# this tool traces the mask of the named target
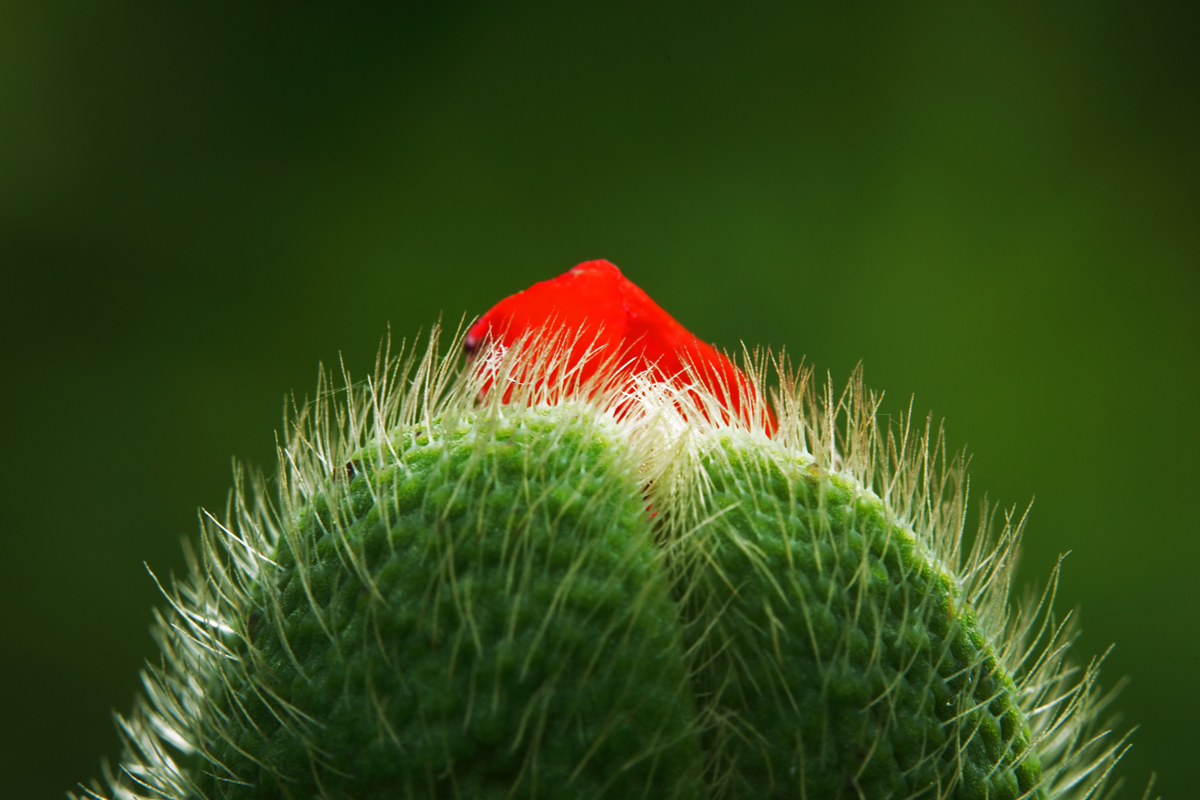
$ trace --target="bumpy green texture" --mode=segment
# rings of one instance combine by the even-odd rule
[[[706,737],[710,775],[727,795],[742,798],[898,799],[1009,800],[1044,797],[1038,760],[1029,747],[1029,731],[1015,702],[1014,688],[979,630],[972,609],[964,607],[952,580],[931,564],[928,548],[888,518],[877,497],[764,441],[726,439],[700,461],[712,484],[706,513],[719,515],[691,539],[683,599],[691,643],[701,666],[695,678],[701,712],[714,721]]]
[[[227,639],[235,659],[219,659],[192,774],[203,797],[236,800],[394,800],[398,798],[620,798],[856,800],[1042,800],[1041,772],[1012,684],[932,547],[893,519],[876,495],[760,437],[738,434],[704,442],[686,479],[688,502],[671,504],[647,484],[625,436],[594,410],[568,406],[475,415],[403,429],[331,468],[332,478],[295,498],[274,553],[247,590],[251,606]]]
[[[529,411],[503,420],[481,417],[402,430],[387,447],[377,443],[348,462],[286,531],[254,594],[262,607],[249,617],[247,642],[233,643],[243,666],[230,669],[210,688],[217,698],[203,757],[194,762],[200,790],[209,798],[330,798],[368,800],[407,798],[699,798],[701,755],[677,612],[634,469],[622,460],[622,445],[596,414]]]

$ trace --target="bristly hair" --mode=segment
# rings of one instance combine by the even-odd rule
[[[963,453],[948,454],[944,430],[927,417],[923,426],[914,423],[912,408],[895,424],[882,424],[879,410],[882,396],[866,391],[859,367],[838,396],[829,379],[818,390],[809,368],[793,368],[785,355],[743,351],[742,365],[758,392],[749,394],[755,405],[735,416],[721,413],[717,396],[696,390],[704,369],[688,365],[691,386],[675,391],[662,413],[672,417],[673,436],[661,437],[669,443],[643,456],[651,467],[651,502],[666,521],[666,540],[688,557],[678,543],[699,533],[728,508],[717,510],[708,502],[709,476],[700,463],[706,458],[718,461],[724,471],[735,471],[721,445],[733,440],[785,474],[799,463],[848,483],[857,494],[878,501],[890,522],[911,534],[917,547],[971,609],[1001,667],[1014,680],[1017,703],[1032,733],[1030,750],[1041,760],[1041,786],[1052,799],[1075,800],[1112,797],[1120,786],[1111,784],[1110,773],[1129,746],[1130,732],[1119,736],[1111,730],[1117,718],[1100,719],[1121,687],[1102,695],[1098,682],[1102,655],[1081,668],[1066,659],[1079,630],[1072,614],[1059,618],[1053,609],[1062,557],[1041,592],[1030,591],[1014,607],[1009,598],[1026,516],[1005,510],[998,524],[996,509],[983,499],[974,535],[966,539],[968,498],[967,459]],[[770,412],[766,406],[768,371],[779,383],[770,393],[778,419],[778,429],[769,433]],[[766,470],[742,468],[750,486]],[[701,413],[670,414],[690,403],[698,405]]]
[[[279,620],[278,599],[258,587],[259,576],[284,541],[296,545],[295,519],[314,498],[336,492],[355,462],[397,460],[396,431],[426,431],[482,419],[502,420],[531,407],[572,406],[620,432],[662,525],[665,551],[706,524],[707,477],[698,464],[724,436],[754,444],[766,459],[803,460],[879,500],[890,520],[911,534],[936,569],[950,579],[973,609],[990,646],[1015,685],[1018,704],[1032,732],[1032,748],[1042,763],[1042,784],[1052,799],[1085,800],[1112,796],[1112,767],[1130,745],[1099,718],[1113,697],[1098,690],[1099,658],[1079,669],[1065,659],[1077,632],[1071,614],[1060,619],[1052,609],[1058,574],[1056,565],[1045,588],[1013,606],[1009,594],[1025,517],[1007,511],[1000,518],[983,502],[978,529],[964,546],[968,497],[965,457],[948,454],[941,427],[914,424],[911,411],[895,425],[880,423],[880,397],[865,390],[858,370],[840,395],[828,384],[818,390],[808,368],[792,366],[785,355],[742,354],[750,392],[738,392],[745,406],[731,415],[702,365],[689,365],[685,385],[653,380],[614,352],[587,346],[551,323],[508,347],[487,345],[464,365],[461,360],[462,325],[452,339],[448,357],[439,351],[439,328],[435,326],[423,351],[401,344],[396,355],[386,340],[370,377],[356,382],[342,364],[339,385],[322,369],[314,401],[285,408],[286,443],[279,446],[275,486],[235,465],[234,484],[222,517],[201,511],[199,545],[184,543],[189,573],[160,585],[171,609],[154,613],[153,633],[162,655],[142,673],[143,690],[129,715],[115,718],[125,747],[118,769],[103,764],[104,783],[81,788],[84,798],[183,800],[202,796],[188,765],[209,757],[201,739],[204,721],[224,714],[211,695],[214,685],[230,687],[230,671],[239,669],[236,644],[248,648],[251,617]],[[263,698],[282,724],[302,737],[309,720],[303,711],[272,695]],[[203,768],[236,783],[222,764],[212,761]]]

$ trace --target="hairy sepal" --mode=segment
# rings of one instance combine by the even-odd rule
[[[344,759],[372,750],[321,732],[350,717],[317,718],[302,694],[321,678],[309,662],[314,641],[336,662],[345,632],[403,676],[405,655],[387,643],[380,613],[409,602],[407,640],[451,648],[432,660],[429,679],[448,686],[434,722],[417,707],[394,715],[369,670],[355,672],[361,711],[377,744],[411,751],[391,720],[408,719],[434,744],[402,784],[406,796],[491,796],[485,778],[458,772],[452,728],[493,737],[507,753],[504,795],[548,796],[547,786],[575,786],[592,764],[610,777],[589,784],[598,795],[637,786],[645,796],[791,796],[1088,798],[1101,791],[1123,748],[1095,720],[1108,699],[1096,692],[1097,662],[1078,672],[1064,661],[1073,627],[1051,614],[1054,584],[1015,609],[1007,599],[1022,521],[1006,514],[997,530],[987,510],[964,552],[966,489],[963,459],[946,457],[940,433],[910,425],[884,430],[857,374],[843,395],[814,392],[808,373],[779,360],[746,358],[756,406],[731,416],[717,394],[633,376],[601,349],[586,355],[604,363],[585,377],[566,357],[579,343],[543,329],[513,347],[486,350],[465,371],[437,354],[436,334],[422,357],[382,355],[371,378],[335,391],[323,377],[315,401],[295,410],[275,490],[240,475],[223,520],[206,514],[187,578],[165,589],[173,609],[156,623],[164,660],[145,674],[146,693],[120,725],[127,744],[120,770],[106,779],[117,797],[257,796],[249,788],[313,785],[313,796],[372,796]],[[537,659],[572,665],[587,652],[586,669],[566,679],[584,696],[592,686],[621,701],[607,709],[579,699],[553,720],[545,696],[532,689],[488,723],[475,717],[488,688],[471,678],[454,690],[452,676],[489,669],[521,682]],[[665,658],[667,679],[641,697],[585,639],[567,607],[610,641],[625,642],[629,664]],[[547,731],[581,725],[583,747],[548,767],[539,754]],[[483,583],[509,626],[499,639],[479,633]],[[621,757],[603,749],[615,730],[644,713],[667,720],[621,729],[637,739]],[[374,562],[380,551],[410,569],[403,591]],[[524,491],[524,504],[490,493],[505,469]],[[618,519],[627,531],[622,546],[603,554],[597,544]],[[301,745],[290,763],[268,744],[279,730]],[[339,618],[331,599],[352,589],[357,619]],[[775,418],[765,404],[767,365],[776,370]],[[953,710],[923,708],[923,695],[938,696],[943,687]],[[268,679],[282,670],[295,674],[286,692]],[[502,656],[519,627],[530,643]],[[629,644],[647,619],[651,646]],[[563,566],[537,594],[529,581]],[[329,686],[332,707],[351,696],[344,687]],[[591,569],[598,586],[573,596]],[[538,611],[524,618],[519,610],[537,595]],[[572,525],[552,507],[576,507]],[[335,564],[335,585],[315,574]],[[543,672],[556,687],[565,667]],[[559,558],[553,543],[573,538]],[[522,444],[515,432],[538,430]]]

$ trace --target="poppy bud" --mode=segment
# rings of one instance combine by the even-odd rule
[[[1055,577],[1041,598],[1013,610],[1007,595],[1023,524],[1009,516],[995,532],[986,513],[969,552],[961,551],[967,502],[964,459],[946,457],[938,430],[883,426],[858,374],[841,396],[809,390],[810,374],[776,363],[780,422],[765,410],[762,382],[689,333],[607,262],[597,260],[504,300],[471,327],[462,344],[475,358],[463,369],[437,355],[436,336],[423,357],[381,357],[373,378],[333,391],[322,376],[315,403],[291,421],[275,487],[238,475],[224,521],[207,515],[188,576],[164,589],[173,608],[154,627],[163,657],[143,674],[146,694],[120,724],[127,746],[118,772],[105,769],[110,796],[127,800],[230,800],[447,798],[757,800],[762,798],[870,800],[1080,800],[1100,795],[1126,740],[1106,740],[1094,722],[1105,701],[1096,684],[1097,663],[1078,671],[1063,659],[1074,634],[1051,613]]]

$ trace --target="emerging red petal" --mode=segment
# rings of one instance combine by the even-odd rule
[[[616,266],[605,260],[585,261],[557,278],[540,282],[499,302],[469,329],[463,345],[471,354],[486,340],[495,340],[509,346],[523,335],[553,322],[576,342],[567,365],[576,366],[589,348],[602,354],[583,365],[581,378],[587,379],[603,362],[620,363],[629,374],[649,372],[654,379],[684,387],[699,382],[733,417],[749,425],[757,401],[756,391],[747,378],[726,356],[695,337],[652,300],[645,292],[624,277]],[[760,421],[770,434],[776,425],[768,410]]]

